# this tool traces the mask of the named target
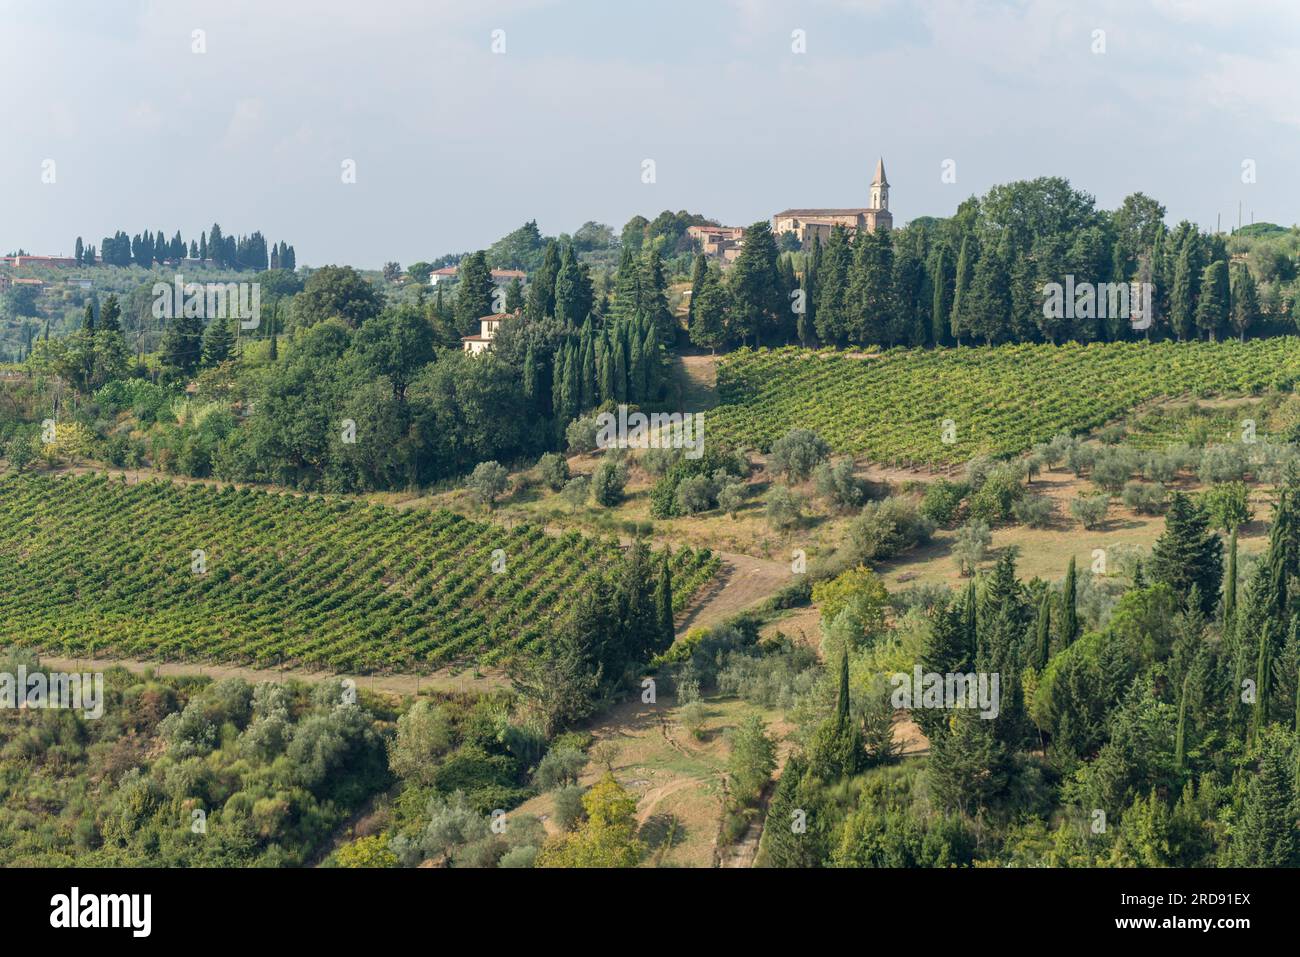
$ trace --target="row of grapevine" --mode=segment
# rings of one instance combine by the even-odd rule
[[[936,466],[963,462],[978,454],[1015,454],[1062,431],[1076,433],[1094,428],[1160,397],[1258,394],[1270,389],[1290,389],[1300,375],[1300,339],[1279,337],[1241,342],[1033,344],[924,350],[894,349],[874,357],[796,348],[739,350],[722,359],[718,372],[719,407],[710,412],[710,432],[718,439],[766,451],[777,438],[796,426],[815,430],[837,450],[891,465]]]
[[[539,648],[572,601],[621,553],[616,542],[570,533],[553,536],[530,524],[507,529],[442,510],[402,510],[351,500],[159,482],[131,484],[101,476],[76,477],[10,476],[0,481],[0,642],[34,647],[51,654],[131,656],[152,659],[195,659],[272,665],[301,663],[344,671],[425,669],[459,661],[497,662],[519,649]],[[719,560],[706,551],[681,549],[671,557],[675,604],[679,607],[715,573]]]

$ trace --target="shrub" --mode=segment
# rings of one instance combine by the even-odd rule
[[[1024,495],[1024,487],[1021,483],[1019,469],[1008,464],[991,467],[984,475],[984,479],[970,499],[968,506],[970,517],[992,524],[1005,521],[1011,517],[1013,504]]]
[[[787,531],[796,527],[801,523],[803,516],[803,499],[784,485],[774,485],[765,496],[766,517],[770,526],[779,531]]]
[[[863,505],[867,497],[867,484],[854,475],[854,465],[852,459],[845,458],[833,463],[822,463],[814,470],[814,477],[817,494],[828,501],[832,508],[842,511],[855,509]]]
[[[851,562],[858,564],[874,560],[885,560],[896,556],[905,550],[928,541],[933,533],[934,523],[922,514],[910,500],[891,496],[879,502],[868,503],[849,526],[847,535]]]
[[[1110,496],[1106,494],[1090,495],[1080,495],[1070,502],[1070,514],[1082,524],[1085,529],[1093,530],[1100,527],[1105,521],[1109,506]]]
[[[969,486],[965,483],[955,483],[942,478],[928,484],[922,499],[920,510],[922,514],[938,525],[946,527],[955,521],[962,501],[969,492]]]
[[[587,756],[582,750],[572,747],[554,747],[546,753],[536,769],[532,779],[535,786],[542,790],[555,790],[566,785],[576,784],[580,773],[587,763]]]
[[[1032,528],[1043,528],[1050,523],[1055,513],[1055,503],[1051,498],[1041,495],[1026,495],[1013,505],[1013,513],[1017,521]]]
[[[596,449],[597,445],[598,426],[594,416],[584,416],[570,422],[566,428],[565,433],[568,450],[573,453],[580,454],[590,453]]]
[[[591,482],[591,490],[593,501],[604,507],[615,507],[623,501],[627,477],[625,464],[619,459],[607,457],[598,464],[592,475]]]
[[[570,478],[570,472],[566,458],[556,453],[545,453],[538,461],[538,470],[544,484],[554,492],[561,491]]]
[[[590,479],[586,476],[575,476],[566,483],[561,493],[561,497],[568,503],[574,512],[587,500],[590,489]]]
[[[715,507],[718,486],[710,476],[700,474],[683,479],[677,487],[676,504],[678,514],[690,515],[710,510]]]
[[[560,788],[554,792],[555,817],[557,825],[565,832],[574,830],[581,821],[584,814],[582,799],[584,792],[584,788],[576,784],[571,784]]]
[[[1123,504],[1137,512],[1144,514],[1156,514],[1164,507],[1166,495],[1164,486],[1159,482],[1148,484],[1134,481],[1130,481],[1124,486],[1121,498]]]
[[[723,484],[717,493],[717,506],[734,518],[739,510],[744,505],[746,485],[738,481],[730,481]]]
[[[466,487],[474,497],[491,508],[497,498],[506,491],[508,484],[508,471],[496,461],[478,463],[466,483]]]
[[[703,702],[697,699],[683,706],[680,711],[682,725],[692,736],[698,740],[703,738],[704,726],[707,719],[707,710]]]
[[[1083,472],[1092,466],[1096,453],[1092,446],[1084,444],[1076,439],[1072,441],[1066,453],[1066,465],[1077,476],[1081,476]]]
[[[830,455],[830,446],[815,433],[807,429],[795,428],[773,444],[769,458],[769,465],[774,472],[785,475],[789,482],[799,482],[808,478],[818,464],[824,461]]]
[[[1112,492],[1119,491],[1136,469],[1137,464],[1130,450],[1120,448],[1103,450],[1095,457],[1091,474],[1092,481],[1101,487]]]
[[[668,472],[682,457],[682,450],[673,448],[652,448],[644,449],[639,458],[640,465],[653,477],[660,477]]]
[[[1245,477],[1249,466],[1244,446],[1235,445],[1218,445],[1209,447],[1204,450],[1199,463],[1198,475],[1202,482],[1207,484],[1239,481]]]
[[[976,519],[968,522],[958,530],[953,546],[952,551],[961,575],[968,577],[974,574],[985,557],[992,540],[990,529],[984,521]]]

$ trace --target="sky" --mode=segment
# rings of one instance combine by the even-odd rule
[[[0,0],[0,248],[69,255],[78,234],[95,244],[112,231],[181,230],[187,240],[217,220],[227,234],[254,231],[294,244],[299,265],[407,263],[485,246],[530,219],[553,236],[595,219],[619,229],[632,215],[684,209],[745,226],[788,207],[863,206],[877,156],[885,158],[895,222],[951,214],[962,200],[1001,182],[1061,175],[1111,209],[1136,190],[1164,202],[1171,223],[1186,218],[1208,229],[1256,220],[1292,225],[1300,218],[1300,2],[1285,0],[642,0],[217,0]]]

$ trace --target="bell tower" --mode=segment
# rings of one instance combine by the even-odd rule
[[[878,161],[873,180],[870,189],[870,208],[874,210],[888,210],[888,199],[889,185],[886,178],[882,157]]]

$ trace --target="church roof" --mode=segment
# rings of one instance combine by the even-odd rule
[[[788,209],[775,214],[778,217],[794,216],[801,217],[818,217],[856,215],[873,211],[866,208],[798,208],[794,209]]]
[[[887,181],[883,164],[883,156],[878,161],[873,181],[871,185],[878,185],[888,187],[889,185]]]

